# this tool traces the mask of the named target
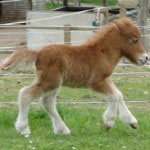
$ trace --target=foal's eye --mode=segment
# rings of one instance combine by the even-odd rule
[[[138,39],[132,39],[132,41],[134,44],[138,43]]]
[[[130,40],[131,44],[136,44],[140,41],[136,38],[134,38]]]

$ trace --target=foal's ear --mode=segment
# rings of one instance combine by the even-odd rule
[[[126,28],[124,23],[120,20],[116,20],[112,21],[114,22],[117,28],[121,35],[124,35],[125,31],[125,27]]]
[[[131,19],[127,18],[128,17],[124,17],[120,19],[118,19],[113,21],[118,29],[121,35],[124,35],[128,33],[128,30],[132,23]]]

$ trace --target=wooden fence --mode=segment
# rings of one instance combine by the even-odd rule
[[[64,27],[56,26],[30,26],[23,25],[19,26],[0,26],[0,29],[32,29],[36,30],[34,29],[40,30],[38,29],[43,30],[41,29],[46,30],[44,29],[49,30],[60,30],[64,31],[64,43],[67,44],[71,45],[71,31],[94,31],[98,29],[97,27],[88,27],[76,26],[64,25]],[[10,54],[14,52],[13,50],[0,50],[0,54]]]

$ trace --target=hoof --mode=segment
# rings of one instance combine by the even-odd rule
[[[69,129],[67,128],[65,129],[63,129],[55,130],[54,133],[57,134],[70,135],[71,133]]]
[[[138,125],[133,123],[130,124],[130,125],[133,129],[137,129],[138,127]]]
[[[104,131],[108,131],[113,127],[111,127],[107,125],[105,125],[104,129],[106,130]]]
[[[31,133],[29,128],[25,128],[24,130],[20,132],[20,134],[26,136],[24,137],[29,137],[29,136]]]
[[[25,136],[26,135],[30,135],[31,133],[29,127],[25,125],[20,125],[18,122],[17,124],[16,122],[15,127],[18,133]]]

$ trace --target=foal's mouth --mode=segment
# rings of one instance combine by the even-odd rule
[[[147,61],[140,60],[140,64],[142,65],[146,64]]]

